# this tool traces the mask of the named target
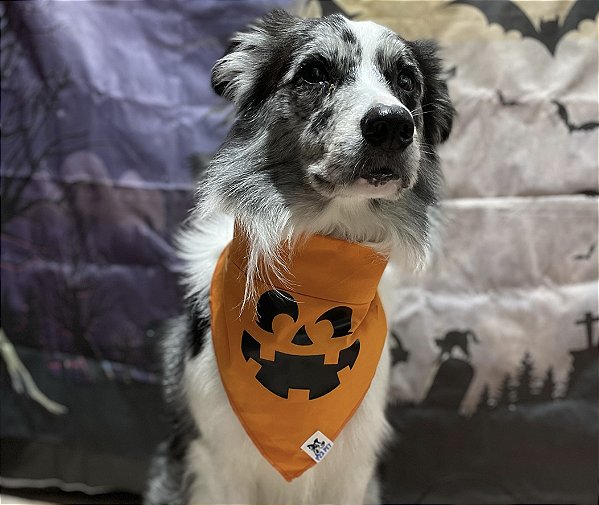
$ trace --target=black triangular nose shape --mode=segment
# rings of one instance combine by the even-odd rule
[[[401,106],[392,106],[381,104],[377,104],[367,111],[361,121],[361,128],[363,137],[369,145],[386,150],[403,150],[413,141],[414,127],[414,122],[412,116],[406,108]]]
[[[313,343],[312,341],[307,334],[305,327],[306,326],[302,326],[297,332],[292,340],[292,344],[304,346],[307,345],[312,345]]]

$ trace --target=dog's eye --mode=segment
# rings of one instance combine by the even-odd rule
[[[415,85],[414,80],[409,74],[405,73],[401,73],[398,77],[397,82],[399,86],[399,87],[406,91],[411,91],[413,90]]]
[[[329,78],[328,74],[323,65],[320,63],[314,62],[316,63],[310,63],[304,66],[301,71],[300,76],[303,81],[309,84],[317,84],[324,83],[328,82]]]

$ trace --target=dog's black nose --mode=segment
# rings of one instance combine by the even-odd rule
[[[374,147],[379,147],[386,150],[400,150],[404,149],[413,141],[414,127],[414,122],[412,117],[408,110],[404,107],[398,106],[390,106],[382,104],[377,104],[370,109],[361,120],[361,126],[362,134],[367,143]]]

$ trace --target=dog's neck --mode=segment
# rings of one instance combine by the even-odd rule
[[[299,213],[295,213],[291,220],[294,233],[301,235],[311,235],[315,234],[329,236],[343,240],[360,243],[373,247],[379,252],[386,253],[385,246],[378,247],[375,245],[383,242],[388,233],[384,228],[384,224],[374,210],[372,201],[361,198],[352,198],[348,197],[332,199],[327,205],[315,212],[306,211],[307,216],[297,217]]]
[[[292,290],[315,276],[328,279],[331,285],[342,286],[330,289],[345,289],[339,279],[343,278],[350,279],[353,274],[359,278],[359,272],[367,272],[369,277],[376,273],[372,283],[375,291],[388,259],[387,255],[378,252],[370,247],[328,235],[312,234],[297,235],[290,239],[280,242],[276,248],[276,256],[256,258],[252,256],[256,253],[251,246],[253,240],[239,223],[235,223],[234,237],[230,244],[231,255],[240,270],[246,273],[246,301],[253,299],[257,292],[259,283]]]

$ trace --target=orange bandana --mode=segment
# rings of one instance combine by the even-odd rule
[[[231,405],[248,435],[266,459],[288,480],[295,478],[326,456],[334,441],[360,404],[370,385],[378,364],[386,336],[386,320],[377,292],[377,286],[388,260],[368,247],[323,236],[312,236],[291,253],[284,249],[283,258],[291,273],[291,287],[271,286],[258,282],[258,302],[248,303],[240,314],[245,289],[247,244],[242,234],[236,229],[234,238],[221,255],[216,267],[211,288],[212,334],[220,374]]]

